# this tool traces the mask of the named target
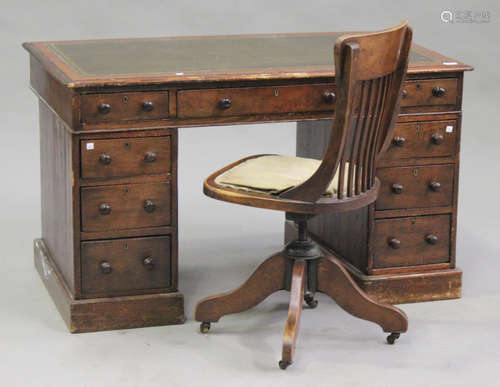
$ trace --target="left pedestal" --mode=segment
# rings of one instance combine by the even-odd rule
[[[138,129],[123,128],[90,132],[75,131],[44,102],[40,101],[40,127],[42,236],[34,242],[35,265],[48,291],[71,332],[85,332],[184,323],[183,295],[178,292],[177,181],[177,130],[168,128]]]

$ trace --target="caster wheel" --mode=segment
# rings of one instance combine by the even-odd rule
[[[318,300],[314,298],[314,295],[310,293],[306,293],[304,296],[304,300],[308,306],[312,309],[316,308],[318,304]]]
[[[391,345],[393,345],[398,338],[400,337],[400,333],[391,333],[387,338],[387,343]]]
[[[200,325],[200,332],[203,333],[208,333],[209,329],[210,329],[211,323],[209,322],[202,322]]]
[[[281,360],[280,359],[279,364],[280,369],[285,370],[291,363],[287,361],[283,360]]]

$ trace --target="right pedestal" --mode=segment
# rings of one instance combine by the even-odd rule
[[[307,223],[313,239],[341,260],[362,289],[377,301],[387,303],[404,303],[456,298],[460,298],[462,271],[455,266],[455,242],[457,209],[460,124],[460,113],[456,111],[447,113],[426,112],[406,114],[403,108],[397,123],[392,144],[377,165],[377,175],[381,182],[379,197],[374,204],[358,210],[333,215],[325,214],[314,217]],[[303,121],[297,124],[297,156],[322,159],[330,134],[332,124],[330,120]],[[291,240],[295,233],[293,224],[286,224],[286,240]]]

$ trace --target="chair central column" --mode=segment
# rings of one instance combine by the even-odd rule
[[[321,258],[321,252],[317,244],[310,238],[307,226],[307,221],[313,216],[309,214],[286,213],[286,219],[294,221],[298,229],[298,237],[286,245],[284,249],[284,253],[288,258],[293,260],[300,259],[308,260]]]
[[[291,290],[290,287],[292,276],[292,269],[298,261],[305,261],[305,290],[304,299],[311,308],[316,308],[317,302],[314,296],[317,289],[317,271],[319,259],[323,256],[319,247],[310,237],[307,226],[308,220],[314,216],[307,214],[286,213],[286,219],[295,221],[298,231],[297,238],[285,246],[283,253],[290,263],[287,267],[286,279],[287,283],[287,290]]]

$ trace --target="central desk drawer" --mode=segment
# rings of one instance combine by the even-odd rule
[[[377,175],[381,182],[381,188],[376,204],[376,210],[415,208],[446,206],[451,206],[453,202],[453,190],[454,166],[450,164],[440,165],[381,168],[377,169]]]
[[[82,231],[86,232],[116,230],[150,227],[167,226],[171,224],[171,185],[169,181],[164,183],[135,184],[81,188],[81,205]]]
[[[82,109],[82,122],[89,124],[114,121],[132,121],[141,120],[164,119],[168,118],[169,106],[169,95],[167,91],[159,91],[157,92],[135,92],[113,93],[93,94],[83,95],[81,99]]]
[[[396,124],[393,140],[383,157],[384,160],[391,160],[413,158],[442,157],[455,155],[456,149],[456,135],[457,129],[455,120],[450,120],[446,121],[414,122]]]
[[[81,242],[82,278],[84,294],[100,294],[104,295],[131,294],[138,291],[144,292],[146,290],[167,288],[171,286],[171,247],[170,236],[156,237],[121,239],[100,241]]]
[[[94,140],[86,140],[81,142],[81,175],[83,179],[104,178],[131,176],[146,174],[154,174],[169,173],[171,170],[171,143],[170,136],[158,137]]]
[[[404,218],[382,219],[375,221],[374,245],[374,268],[383,268],[405,266],[413,266],[427,264],[445,263],[450,261],[450,240],[451,220],[450,215],[434,215],[430,216],[423,216]]]
[[[254,114],[279,114],[324,111],[333,111],[335,99],[333,84],[314,84],[310,85],[303,85],[233,88],[189,90],[179,91],[177,97],[177,118],[193,118],[227,116],[238,116]]]

